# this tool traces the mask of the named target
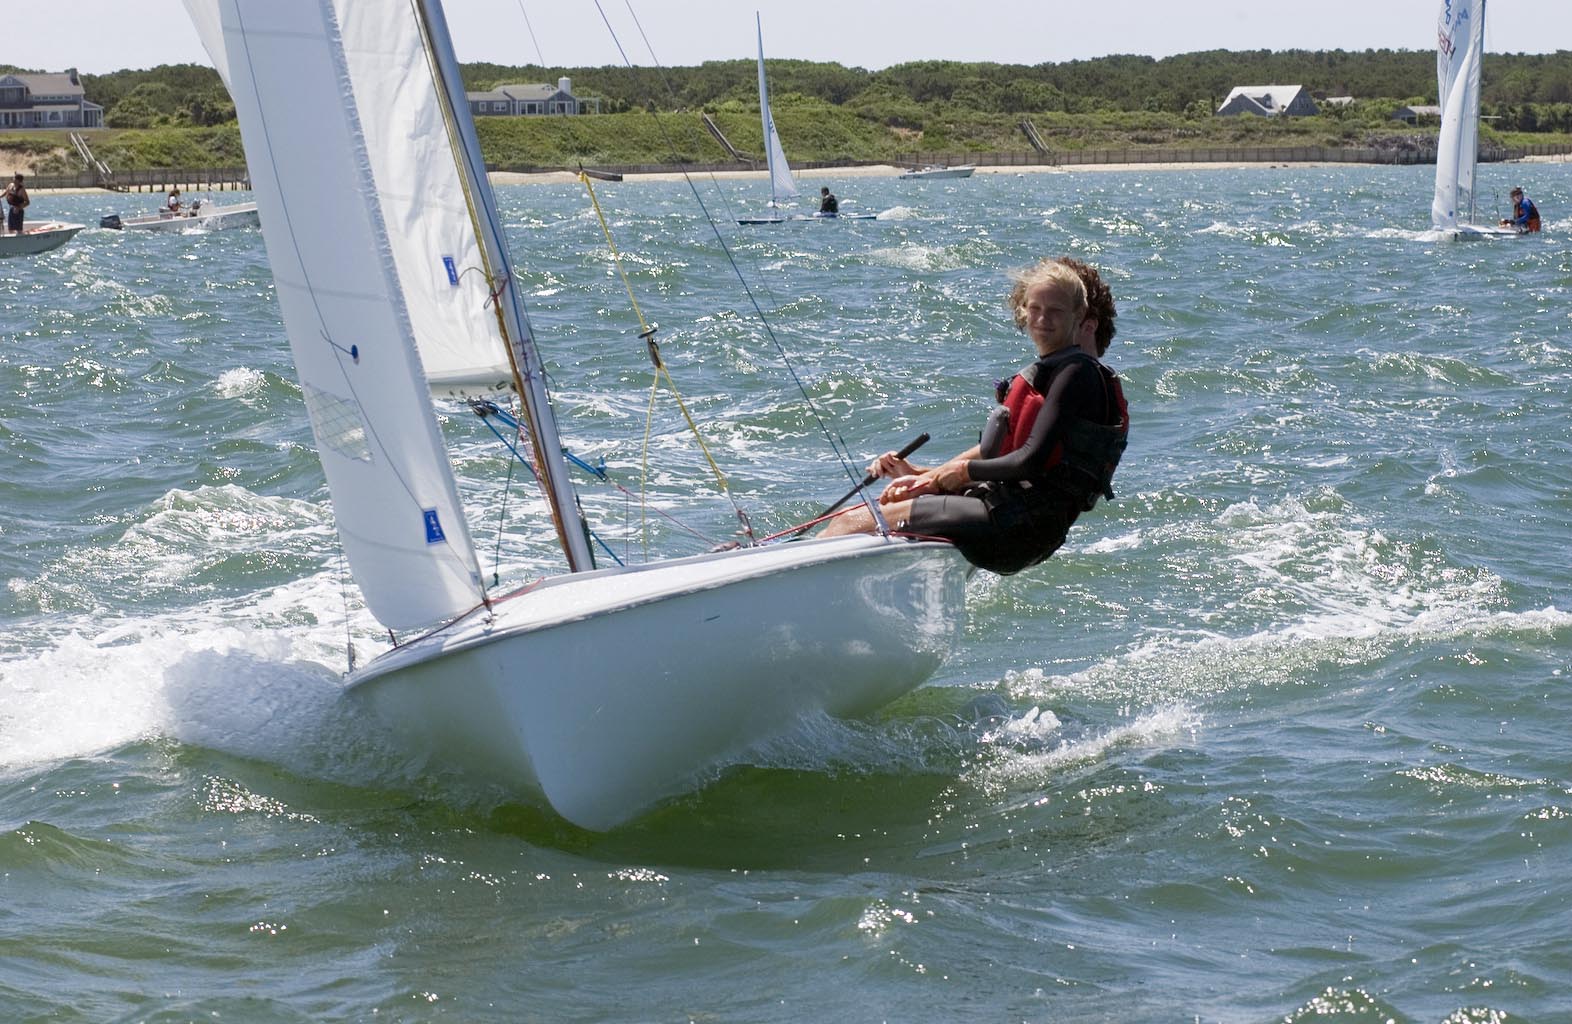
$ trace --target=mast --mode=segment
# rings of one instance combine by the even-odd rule
[[[535,457],[560,544],[573,572],[595,568],[585,521],[570,479],[546,385],[544,368],[522,307],[492,191],[467,103],[454,102],[465,93],[440,0],[412,0],[427,48],[437,92],[463,182],[499,327],[510,352],[515,387],[521,398]]]

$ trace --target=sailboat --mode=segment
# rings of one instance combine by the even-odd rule
[[[1437,74],[1442,120],[1437,142],[1435,186],[1432,207],[1432,228],[1455,238],[1474,238],[1517,234],[1507,227],[1473,224],[1480,110],[1481,75],[1484,47],[1485,0],[1443,0],[1438,21]]]
[[[770,181],[771,195],[769,206],[773,209],[785,208],[799,193],[777,130],[769,98],[762,37],[762,22],[756,12],[756,26],[758,34],[758,91],[765,151]],[[796,214],[738,218],[739,225],[778,224],[790,220],[835,219],[876,219],[874,214],[835,213]]]
[[[947,655],[964,613],[966,563],[950,544],[890,534],[756,545],[629,567],[596,568],[584,517],[567,472],[541,355],[531,334],[439,0],[185,0],[201,36],[234,98],[283,320],[350,570],[369,611],[390,630],[423,630],[346,675],[347,694],[379,716],[433,774],[467,775],[512,798],[543,802],[568,821],[593,831],[616,827],[668,798],[693,791],[760,743],[791,733],[809,718],[866,714],[923,683]],[[558,542],[570,571],[503,593],[490,593],[484,581],[432,401],[515,392]]]

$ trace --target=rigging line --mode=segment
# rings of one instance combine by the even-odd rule
[[[640,336],[644,338],[654,369],[654,374],[657,382],[664,377],[671,392],[722,491],[736,510],[738,504],[731,494],[724,474],[713,457],[693,417],[676,386],[668,368],[661,357],[659,347],[654,338],[656,328],[650,326],[641,309],[624,266],[623,260],[590,179],[580,167],[579,177],[588,192],[634,312],[643,330]]]
[[[564,449],[564,457],[609,485],[629,499],[636,497],[633,492],[613,478],[603,468],[594,466]],[[714,538],[704,534],[656,507],[655,512],[683,531],[706,543],[712,543]],[[506,411],[490,404],[483,413],[479,408],[474,409],[478,415],[486,416],[495,415],[509,426],[519,426]],[[535,473],[534,467],[526,460],[521,452],[514,449],[514,453],[525,466]],[[506,438],[501,438],[506,446]],[[490,428],[497,433],[494,426]]]
[[[525,459],[521,451],[506,438],[490,421],[490,415],[495,414],[509,425],[522,433],[522,421],[513,419],[499,407],[474,403],[472,408],[494,434],[513,454],[518,460],[527,466],[538,481],[541,479],[539,471]],[[585,528],[590,537],[598,543],[620,567],[624,563],[597,533],[586,523]]]
[[[500,586],[500,552],[505,529],[507,503],[511,495],[511,486],[514,475],[515,459],[508,459],[508,471],[498,512],[498,520],[497,535],[494,553],[493,576],[492,587]],[[515,432],[516,436],[522,433],[523,429],[515,417]]]
[[[846,442],[830,428],[779,340],[754,291],[743,274],[713,215],[696,187],[685,167],[681,173],[708,223],[766,333],[803,398],[812,416],[835,453],[849,481],[856,482],[859,478]],[[649,50],[660,80],[673,100],[677,98],[651,45],[631,7],[631,0],[625,0],[634,23]],[[626,64],[631,68],[632,64],[598,0],[594,2]],[[676,146],[665,126],[653,113],[656,125],[672,152],[676,152]]]
[[[543,70],[545,67],[545,63],[537,40],[523,3],[523,0],[518,0],[518,5],[536,50],[538,60]]]

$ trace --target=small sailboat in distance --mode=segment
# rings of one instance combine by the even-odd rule
[[[890,534],[749,545],[640,565],[596,567],[587,519],[573,488],[537,348],[438,0],[184,0],[235,101],[285,329],[347,562],[370,613],[387,629],[418,631],[347,675],[348,692],[384,721],[432,775],[465,775],[508,797],[538,800],[580,827],[608,830],[666,798],[696,789],[755,745],[793,732],[806,718],[867,714],[921,684],[946,657],[964,615],[966,561],[949,543]],[[433,399],[510,393],[520,400],[520,446],[530,451],[545,499],[536,527],[560,545],[570,571],[494,594],[481,568]]]
[[[773,210],[787,207],[790,200],[798,197],[799,192],[777,130],[770,102],[762,41],[762,23],[756,11],[756,26],[758,34],[758,91],[766,159],[769,173],[771,196],[769,205]],[[815,214],[811,216],[796,214],[738,218],[738,224],[745,225],[778,224],[790,220],[830,219],[876,219],[874,214],[837,213],[831,214]]]
[[[1513,230],[1495,225],[1474,224],[1481,82],[1484,42],[1485,0],[1442,0],[1438,22],[1437,69],[1441,124],[1437,139],[1435,185],[1432,207],[1432,225],[1435,231],[1460,239],[1515,235]]]

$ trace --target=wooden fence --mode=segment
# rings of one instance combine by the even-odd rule
[[[39,174],[28,176],[26,185],[41,190],[67,188],[103,188],[107,190],[134,192],[166,192],[172,187],[204,191],[250,190],[248,169],[242,166],[214,168],[174,168],[113,171],[106,176],[93,168],[67,174]]]

